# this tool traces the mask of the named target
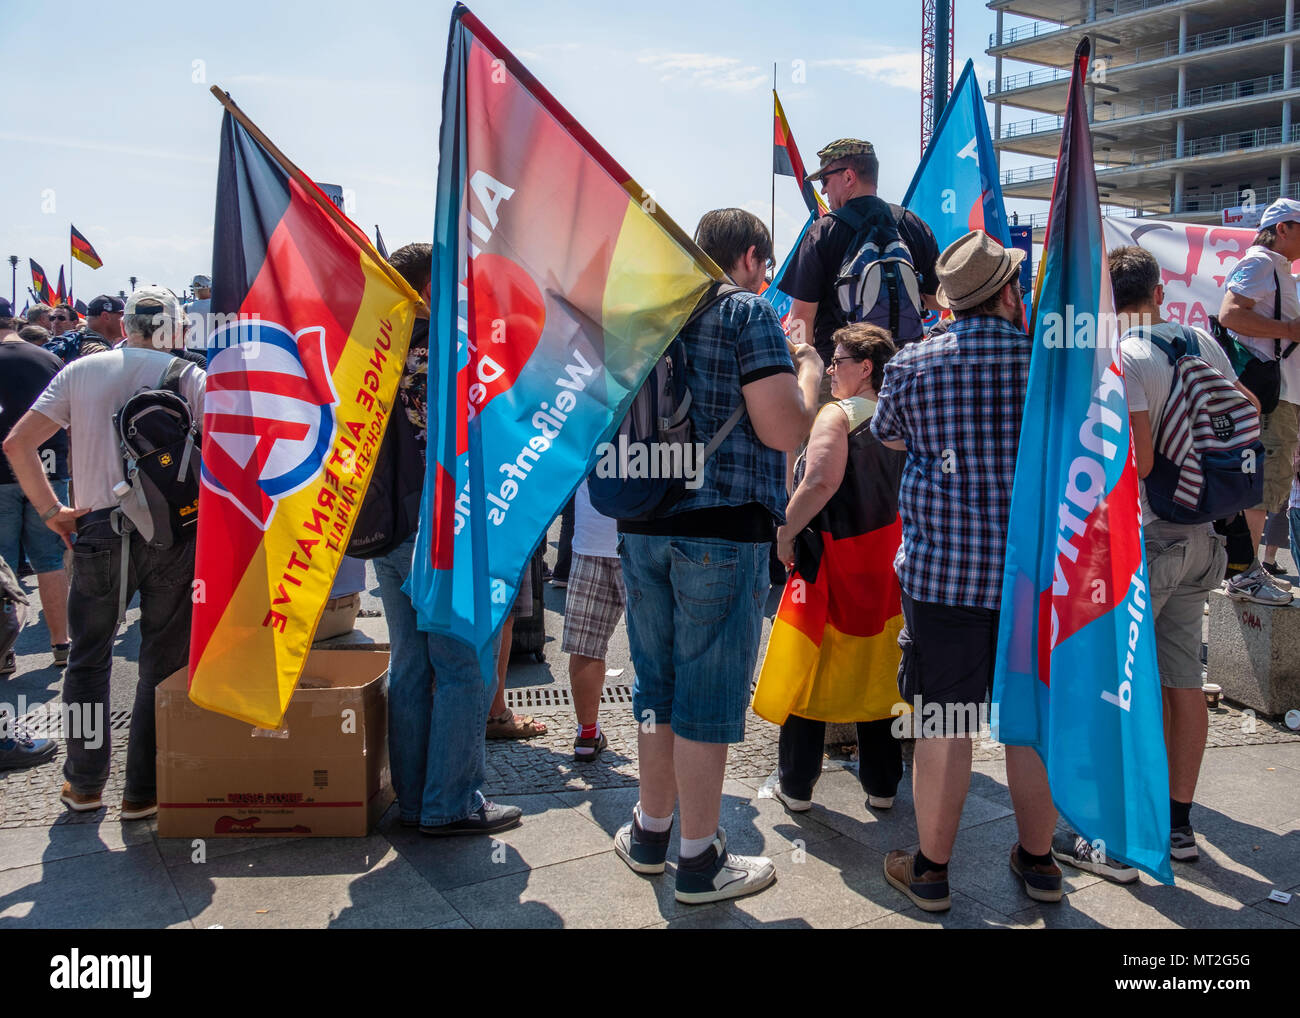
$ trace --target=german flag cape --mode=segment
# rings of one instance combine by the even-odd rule
[[[228,108],[222,123],[214,238],[212,308],[216,327],[209,331],[189,693],[195,704],[267,728],[278,728],[300,674],[373,468],[404,361],[419,297],[374,250],[364,233],[341,214],[318,188],[262,136],[218,89],[213,90]]]
[[[897,640],[903,624],[900,591],[893,565],[902,534],[898,508],[898,490],[905,454],[884,447],[871,433],[869,418],[852,429],[844,481],[818,516],[796,537],[794,566],[775,618],[753,699],[753,711],[766,720],[782,725],[790,715],[831,722],[873,721],[893,716],[898,699],[897,675],[900,653]]]
[[[464,5],[457,5],[452,14],[444,87],[431,303],[427,467],[421,522],[409,586],[421,629],[448,633],[474,646],[482,659],[514,599],[524,567],[549,524],[594,463],[598,445],[614,431],[645,377],[720,270]],[[485,669],[485,681],[495,682],[495,669]]]
[[[70,224],[71,234],[70,238],[71,252],[72,257],[82,262],[94,270],[102,266],[102,260],[89,242],[75,227]]]

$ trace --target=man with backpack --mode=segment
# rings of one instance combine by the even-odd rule
[[[158,506],[144,496],[146,479],[130,474],[114,419],[140,391],[152,392],[172,378],[167,395],[158,397],[186,410],[191,424],[202,419],[205,379],[203,370],[156,346],[169,346],[184,326],[184,315],[176,295],[161,286],[142,286],[125,304],[126,346],[75,360],[58,373],[5,440],[4,449],[16,478],[43,521],[74,553],[68,606],[71,650],[63,691],[63,703],[82,713],[84,737],[68,738],[61,802],[78,813],[99,810],[110,770],[109,693],[114,641],[125,603],[139,590],[141,602],[141,641],[138,678],[130,728],[121,819],[141,819],[156,814],[154,687],[188,662],[196,527],[187,524],[178,534],[161,530]],[[76,506],[65,506],[58,500],[40,463],[38,447],[62,428],[69,432]],[[192,476],[200,468],[196,451],[187,467]]]
[[[795,450],[809,431],[815,414],[822,361],[808,344],[790,349],[770,303],[757,297],[772,250],[770,234],[758,218],[738,208],[705,213],[695,240],[743,291],[725,291],[684,327],[677,341],[684,347],[690,433],[682,443],[705,449],[730,426],[674,503],[639,523],[620,516],[619,552],[626,591],[629,644],[636,674],[632,705],[639,724],[640,799],[630,821],[615,834],[615,851],[636,873],[663,874],[675,807],[681,810],[681,836],[675,891],[676,900],[691,904],[723,900],[759,891],[776,879],[771,860],[727,854],[725,833],[718,826],[728,743],[743,741],[745,716],[762,632],[762,608],[770,587],[768,560],[777,525],[783,521],[782,452]],[[594,480],[589,488],[595,508],[603,513]]]
[[[1201,657],[1203,613],[1207,593],[1220,585],[1228,555],[1212,524],[1227,504],[1235,513],[1256,488],[1244,490],[1237,470],[1215,471],[1214,453],[1258,449],[1258,400],[1236,379],[1229,357],[1206,332],[1163,321],[1159,312],[1165,296],[1159,264],[1150,252],[1138,246],[1122,246],[1109,252],[1108,261],[1121,340],[1120,349],[1135,458],[1141,485],[1142,528],[1163,703],[1169,772],[1171,822],[1170,855],[1176,861],[1195,862],[1199,855],[1189,815],[1208,733],[1208,715],[1202,687]],[[1052,850],[1055,859],[1120,883],[1136,882],[1138,872],[1071,831],[1055,837]],[[1211,504],[1226,493],[1229,502]]]
[[[1229,580],[1229,596],[1268,605],[1290,602],[1278,593],[1290,591],[1290,584],[1263,568],[1258,553],[1268,513],[1284,512],[1290,489],[1290,465],[1295,454],[1300,421],[1300,305],[1290,264],[1300,257],[1300,201],[1281,197],[1265,209],[1254,241],[1228,277],[1219,319],[1248,358],[1239,373],[1242,382],[1257,396],[1263,416],[1262,439],[1265,449],[1263,498],[1259,504],[1246,510],[1253,560],[1249,569]],[[1274,546],[1263,558],[1270,562],[1277,552]]]
[[[885,328],[899,345],[922,338],[920,323],[926,309],[937,310],[935,264],[940,251],[928,225],[912,212],[877,197],[879,161],[870,142],[842,138],[829,144],[818,153],[822,166],[806,178],[811,182],[820,181],[832,212],[811,224],[784,278],[781,288],[793,298],[790,333],[795,342],[812,342],[825,364],[834,352],[833,332],[852,321],[867,321]],[[906,257],[906,263],[896,263],[898,272],[879,273],[888,265],[887,258]],[[830,400],[829,375],[822,381],[821,402]],[[867,282],[877,297],[863,297],[859,286]],[[896,240],[904,250],[888,248]]]

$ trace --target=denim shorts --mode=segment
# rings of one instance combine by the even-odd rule
[[[762,634],[762,612],[770,587],[768,559],[770,543],[745,543],[714,539],[622,534],[619,543],[627,601],[627,628],[634,671],[633,708],[638,724],[668,725],[676,736],[704,743],[743,742],[745,718]]]
[[[60,537],[45,525],[36,509],[26,498],[19,484],[0,484],[0,555],[17,573],[20,549],[36,574],[56,571],[63,568],[64,545]],[[66,504],[68,480],[51,479],[50,483],[58,500]]]

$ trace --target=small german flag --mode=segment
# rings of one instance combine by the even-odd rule
[[[50,287],[48,279],[42,267],[33,260],[29,258],[33,284],[33,291],[40,301],[52,306],[55,302]]]
[[[102,266],[103,262],[89,242],[75,227],[70,224],[71,234],[71,256],[93,269],[97,269]]]

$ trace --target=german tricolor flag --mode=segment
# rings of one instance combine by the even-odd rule
[[[41,302],[53,306],[56,302],[50,288],[49,280],[42,267],[33,260],[29,258],[30,267],[32,276],[32,289]]]
[[[753,700],[753,711],[770,722],[782,725],[791,714],[814,720],[842,723],[888,719],[899,699],[897,680],[900,652],[897,640],[903,624],[900,591],[893,564],[903,533],[898,513],[898,490],[905,454],[883,447],[870,431],[869,418],[852,423],[844,482],[819,515],[795,539],[795,562],[774,622]]]
[[[774,109],[774,140],[773,173],[796,178],[809,211],[822,215],[829,210],[813,183],[806,181],[806,171],[777,94],[773,89]]]
[[[103,264],[102,260],[89,242],[75,227],[70,225],[71,233],[70,240],[72,257],[94,269],[100,268]]]
[[[60,266],[58,281],[54,296],[57,305],[61,305],[67,303],[67,294],[64,279],[64,271],[63,266]]]

